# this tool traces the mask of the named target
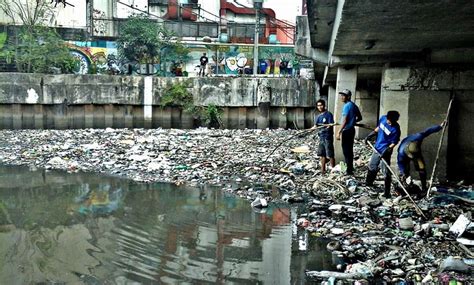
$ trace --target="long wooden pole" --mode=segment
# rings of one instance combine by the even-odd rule
[[[427,199],[429,199],[434,177],[436,170],[443,141],[445,132],[449,122],[449,117],[454,97],[450,100],[446,116],[445,121],[439,143],[437,151],[437,153],[433,167],[432,173],[430,178],[429,185],[427,192]]]
[[[338,125],[337,123],[333,123],[331,124],[327,124],[317,125],[317,127],[315,128],[307,129],[297,133],[284,140],[275,147],[272,151],[266,158],[264,161],[265,163],[271,155],[282,145],[286,142],[296,137],[304,134],[305,135],[322,128],[327,127]]]
[[[410,200],[414,205],[416,210],[423,218],[427,219],[427,218],[417,204],[412,198],[400,180],[388,163],[384,160],[382,156],[375,148],[371,142],[367,142],[367,143],[380,157],[382,162],[385,166],[391,173],[394,178],[398,183]]]

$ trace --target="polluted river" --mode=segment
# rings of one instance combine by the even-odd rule
[[[296,215],[297,209],[275,204],[263,211],[253,211],[246,200],[222,191],[217,187],[187,187],[161,183],[145,184],[119,178],[82,173],[71,174],[60,171],[30,170],[26,167],[0,167],[0,193],[2,224],[0,228],[0,257],[2,261],[0,276],[3,284],[125,284],[227,283],[244,284],[253,283],[286,284],[305,280],[304,270],[308,265],[322,269],[332,269],[331,254],[326,251],[324,242],[312,242],[312,250],[305,254],[299,250],[299,242],[295,223],[290,218]]]
[[[473,280],[474,225],[471,214],[474,197],[473,186],[461,183],[434,186],[431,199],[414,196],[414,201],[394,191],[389,199],[383,198],[383,177],[379,176],[372,188],[363,184],[371,149],[360,141],[354,146],[356,170],[353,176],[344,175],[344,164],[339,164],[327,174],[322,175],[316,154],[317,139],[313,133],[291,130],[217,130],[201,128],[192,130],[139,129],[27,130],[0,130],[0,233],[0,284],[235,284],[242,283],[287,284],[366,284],[380,282],[395,284],[471,284]]]

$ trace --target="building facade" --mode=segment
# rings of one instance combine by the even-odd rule
[[[190,48],[191,60],[162,67],[158,59],[151,69],[145,68],[139,63],[132,63],[134,72],[141,74],[158,73],[172,75],[192,75],[197,73],[200,58],[204,52],[209,57],[208,74],[251,74],[254,64],[258,64],[258,73],[268,75],[295,75],[299,63],[293,53],[295,32],[295,26],[291,23],[277,19],[273,10],[269,8],[254,9],[250,0],[241,5],[239,1],[213,0],[200,1],[196,0],[95,0],[83,1],[67,0],[63,2],[58,0],[53,6],[52,13],[44,17],[44,23],[58,28],[79,31],[80,37],[68,37],[71,53],[81,61],[78,73],[102,72],[107,73],[126,73],[130,63],[125,63],[119,60],[115,40],[120,33],[120,25],[132,14],[145,14],[175,33],[178,38]],[[14,22],[7,16],[0,12],[0,20],[4,25],[21,24],[20,18]],[[259,47],[258,60],[254,59],[255,34],[258,34],[258,43]],[[31,2],[29,6],[34,7],[35,0],[21,0]]]

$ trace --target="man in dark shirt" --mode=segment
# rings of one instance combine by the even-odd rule
[[[400,114],[396,111],[389,111],[388,113],[380,118],[378,127],[366,137],[365,142],[372,137],[377,136],[375,145],[374,146],[376,150],[373,153],[369,163],[369,167],[366,179],[366,186],[372,186],[377,174],[381,160],[384,159],[389,166],[390,164],[391,156],[394,148],[398,143],[400,139],[400,128],[398,121]],[[390,198],[391,178],[391,173],[382,162],[382,170],[385,180],[385,197]]]
[[[203,53],[203,56],[201,56],[200,61],[200,65],[199,76],[205,76],[206,67],[208,63],[208,56],[207,58],[206,53]]]
[[[317,109],[321,113],[314,118],[315,125],[312,129],[319,128],[318,136],[319,135],[318,155],[321,161],[321,171],[324,175],[326,171],[326,165],[328,157],[330,162],[331,167],[335,166],[334,152],[333,135],[333,127],[334,121],[333,114],[326,110],[326,105],[324,100],[317,100]]]
[[[432,134],[440,131],[446,123],[445,120],[442,124],[433,126],[428,128],[423,131],[418,133],[412,134],[403,139],[399,147],[398,151],[397,162],[399,169],[400,173],[402,177],[401,181],[405,181],[410,175],[410,161],[414,161],[415,170],[417,170],[419,174],[422,186],[422,190],[425,191],[427,190],[426,182],[427,178],[425,163],[422,155],[421,148],[422,143],[425,138]]]

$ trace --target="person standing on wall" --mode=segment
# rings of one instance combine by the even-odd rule
[[[326,109],[326,105],[325,101],[321,99],[317,101],[317,108],[320,114],[315,116],[313,129],[319,128],[318,137],[319,135],[318,156],[320,157],[321,165],[321,173],[324,174],[326,173],[326,164],[329,158],[331,168],[335,166],[334,146],[333,141],[333,129],[334,121],[333,114]]]
[[[200,59],[200,65],[199,76],[205,76],[206,74],[206,69],[208,62],[208,58],[204,52]]]
[[[352,94],[350,90],[346,89],[339,92],[341,100],[344,104],[342,112],[341,122],[341,126],[339,131],[336,137],[337,140],[341,140],[341,144],[343,153],[347,167],[346,175],[353,175],[354,170],[353,163],[353,149],[355,134],[355,127],[356,123],[362,120],[362,116],[359,109],[357,105],[351,101]]]
[[[287,75],[287,61],[285,59],[281,59],[283,60],[280,63],[280,74],[284,76]]]
[[[293,61],[292,59],[288,61],[287,67],[288,75],[289,77],[293,77]]]
[[[378,126],[363,140],[367,144],[368,140],[376,136],[376,141],[374,147],[375,149],[371,157],[366,178],[366,186],[372,186],[376,178],[382,158],[389,166],[390,164],[391,156],[394,148],[400,140],[400,127],[398,123],[400,115],[397,111],[392,110],[380,118]],[[384,175],[384,185],[385,189],[384,194],[385,198],[390,198],[391,178],[391,171],[388,169],[383,162],[381,168]]]

